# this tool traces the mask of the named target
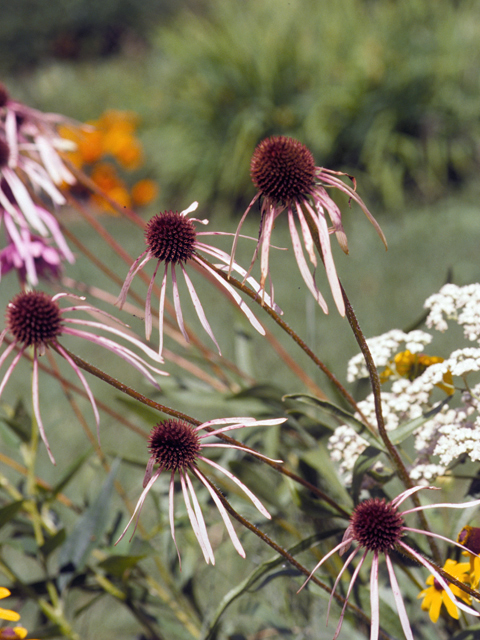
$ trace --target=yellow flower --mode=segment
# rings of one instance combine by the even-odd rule
[[[17,621],[21,618],[19,614],[11,610],[0,608],[0,618],[5,620],[12,621]],[[10,596],[11,592],[5,587],[0,587],[0,599],[2,599]]]
[[[455,619],[459,619],[459,612],[457,607],[440,584],[439,584],[432,574],[427,578],[426,583],[429,587],[421,591],[417,598],[424,598],[421,606],[422,610],[429,612],[430,618],[435,624],[438,620],[443,603],[449,615]],[[443,568],[448,573],[461,582],[469,583],[469,579],[470,563],[458,563],[452,559],[447,559]],[[449,585],[452,592],[455,596],[464,600],[467,604],[471,604],[471,597],[455,585]]]
[[[27,636],[27,630],[21,626],[14,627],[4,627],[0,629],[0,640],[21,640]],[[0,618],[6,620],[15,622],[19,620],[20,616],[18,613],[11,610],[0,608]],[[0,587],[0,599],[2,599],[10,596],[11,592],[6,587]]]
[[[429,356],[422,354],[412,353],[408,350],[397,353],[380,375],[381,383],[385,382],[390,377],[396,375],[408,379],[412,381],[422,375],[427,368],[432,365],[443,362],[443,358],[436,356]],[[454,393],[453,379],[450,370],[443,375],[443,383],[438,383],[436,386],[440,388],[450,396]]]

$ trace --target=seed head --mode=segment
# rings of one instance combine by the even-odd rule
[[[43,345],[53,340],[62,333],[62,326],[60,309],[56,302],[43,292],[30,291],[18,294],[8,305],[6,315],[6,322],[7,326],[17,341],[23,343],[25,347],[33,345],[38,346]]]
[[[262,195],[271,198],[274,202],[289,203],[296,198],[304,197],[310,193],[314,184],[315,170],[315,162],[313,156],[306,146],[294,139],[282,136],[273,136],[262,141],[256,148],[251,161],[250,173],[254,185]]]
[[[192,466],[200,450],[200,441],[193,427],[187,423],[179,420],[170,419],[159,423],[152,430],[149,440],[149,449],[159,465],[167,470],[173,471],[184,470]]]
[[[357,541],[359,545],[371,551],[384,553],[393,549],[402,536],[402,531],[404,524],[403,517],[398,513],[397,508],[390,503],[386,503],[385,499],[374,498],[363,501],[356,507],[352,515],[350,525],[353,537]]]
[[[194,252],[194,246],[196,235],[195,228],[192,221],[187,218],[176,211],[167,211],[162,214],[157,215],[152,218],[146,226],[145,235],[146,243],[154,257],[167,263],[184,263],[190,259]]]

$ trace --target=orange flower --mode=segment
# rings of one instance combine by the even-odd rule
[[[158,186],[156,182],[150,179],[142,179],[133,186],[131,192],[132,201],[135,206],[144,206],[155,200],[158,195]]]
[[[113,165],[106,163],[98,163],[93,170],[91,177],[93,182],[107,195],[114,200],[121,206],[131,207],[131,199],[127,188],[124,182],[119,178]],[[98,206],[106,211],[116,214],[119,213],[101,196],[96,194],[92,196],[92,201]]]

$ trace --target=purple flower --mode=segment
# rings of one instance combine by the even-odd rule
[[[408,531],[440,539],[466,550],[464,546],[443,536],[423,530],[419,530],[405,525],[404,516],[410,513],[428,509],[451,508],[468,508],[480,504],[480,500],[459,504],[448,503],[444,504],[434,504],[417,507],[400,512],[398,508],[402,502],[414,493],[423,489],[435,489],[435,487],[416,486],[403,492],[390,502],[378,498],[368,499],[358,504],[354,510],[342,541],[321,559],[312,572],[302,588],[325,561],[338,551],[342,555],[347,551],[352,543],[356,542],[357,546],[349,555],[334,584],[330,598],[328,610],[329,611],[333,595],[342,576],[356,555],[362,551],[361,558],[353,573],[347,592],[345,601],[333,640],[339,635],[348,600],[354,584],[368,553],[372,551],[373,557],[370,575],[371,629],[370,640],[377,640],[379,635],[379,602],[378,581],[380,556],[384,556],[386,563],[392,590],[400,621],[407,640],[414,640],[408,617],[389,553],[395,550],[405,551],[407,555],[414,558],[432,574],[457,607],[475,616],[480,616],[478,612],[470,608],[455,597],[448,583],[432,565],[417,551],[401,539]]]
[[[89,305],[78,305],[62,308],[58,304],[59,299],[69,297],[78,300],[85,299],[66,293],[61,293],[51,296],[43,292],[31,291],[17,294],[7,306],[5,322],[6,327],[0,334],[0,348],[7,337],[12,339],[0,357],[0,368],[16,348],[17,352],[6,371],[0,385],[0,396],[23,354],[30,348],[33,352],[32,399],[34,413],[42,439],[47,449],[51,461],[55,463],[45,432],[39,408],[38,359],[51,346],[64,357],[75,372],[84,388],[91,403],[99,434],[99,414],[93,394],[81,370],[58,340],[64,335],[70,335],[87,340],[116,354],[139,371],[153,384],[158,388],[157,383],[151,372],[161,375],[169,375],[154,367],[128,348],[111,339],[98,334],[99,330],[113,334],[127,340],[155,360],[159,360],[158,355],[127,331],[122,328],[116,328],[121,325],[113,316]],[[84,311],[96,317],[104,316],[110,323],[66,317],[69,312]],[[93,329],[92,333],[71,325],[78,325]]]
[[[133,537],[146,496],[163,471],[170,472],[169,497],[169,516],[171,532],[180,562],[180,555],[176,541],[174,521],[174,505],[175,479],[178,474],[185,504],[192,527],[203,553],[206,562],[215,564],[214,554],[209,540],[203,515],[190,476],[195,477],[206,488],[219,511],[234,547],[241,556],[245,558],[245,552],[232,525],[226,510],[212,486],[212,481],[206,477],[197,465],[198,460],[224,474],[242,489],[262,515],[270,520],[271,516],[255,495],[237,478],[227,470],[203,455],[203,450],[209,448],[225,448],[238,449],[252,453],[252,451],[237,445],[222,443],[207,443],[204,439],[239,428],[280,424],[285,422],[285,418],[258,421],[248,417],[232,417],[212,420],[195,427],[184,421],[171,419],[158,423],[152,430],[149,441],[150,458],[148,462],[143,483],[144,488],[132,516],[116,544],[123,538],[133,520],[137,516]],[[213,431],[201,433],[205,428],[217,426]],[[153,471],[155,464],[159,465],[157,471]],[[255,456],[266,458],[260,454],[255,452]]]
[[[145,231],[145,240],[147,248],[133,263],[128,273],[117,302],[120,308],[124,304],[134,276],[152,259],[157,261],[149,286],[146,299],[145,316],[146,338],[150,339],[152,328],[151,296],[154,283],[160,265],[165,264],[161,286],[159,313],[159,355],[163,347],[163,322],[166,290],[169,267],[171,272],[174,306],[178,325],[186,341],[190,342],[184,324],[177,282],[178,270],[182,273],[195,309],[203,327],[215,344],[219,352],[221,352],[193,284],[186,270],[186,265],[193,262],[218,282],[233,299],[255,329],[264,336],[264,329],[234,288],[202,259],[199,250],[221,261],[220,268],[227,268],[231,261],[230,256],[221,250],[199,241],[197,237],[205,235],[218,235],[215,233],[197,232],[194,223],[208,224],[208,220],[201,220],[187,217],[189,213],[197,209],[198,203],[194,202],[189,208],[181,212],[167,211],[152,218],[147,225]],[[232,268],[243,277],[247,277],[246,271],[234,262]],[[257,291],[259,287],[252,278],[248,278],[249,284]],[[277,305],[273,305],[277,312],[281,312]],[[267,298],[267,305],[271,300]]]
[[[273,136],[262,141],[256,148],[251,161],[251,176],[257,192],[241,219],[235,237],[232,250],[232,261],[234,256],[241,228],[246,217],[257,200],[262,197],[260,232],[250,269],[251,270],[259,252],[261,273],[260,286],[263,292],[269,272],[269,252],[274,222],[279,215],[286,210],[295,258],[305,283],[324,312],[328,313],[327,305],[306,262],[297,228],[297,220],[300,225],[304,246],[314,270],[318,267],[313,237],[317,236],[322,250],[321,255],[335,303],[341,315],[345,315],[345,307],[330,244],[330,234],[334,233],[343,251],[348,254],[347,238],[341,221],[341,211],[327,193],[327,188],[334,188],[343,192],[359,204],[386,246],[385,238],[378,224],[354,189],[350,188],[337,177],[345,174],[315,166],[313,155],[304,145],[294,139],[282,136]],[[332,228],[328,226],[326,214],[330,217]]]

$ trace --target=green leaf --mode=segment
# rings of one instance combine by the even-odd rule
[[[368,429],[367,426],[348,411],[328,401],[321,400],[312,395],[301,393],[284,395],[284,399],[291,399],[306,403],[321,409],[331,416],[336,418],[340,418],[344,423],[350,426],[360,435],[372,445],[376,445],[383,449],[384,446],[379,436]]]
[[[208,622],[205,633],[202,640],[213,640],[215,629],[218,624],[220,618],[226,609],[238,598],[247,591],[251,590],[254,584],[278,566],[283,564],[286,559],[282,556],[275,556],[274,558],[263,563],[238,585],[227,593],[214,613]],[[312,547],[315,543],[337,535],[343,532],[345,528],[337,528],[335,529],[315,534],[304,540],[303,540],[287,550],[290,555],[294,556],[299,553]]]
[[[0,509],[0,528],[2,527],[15,517],[22,507],[25,501],[21,500],[19,501],[13,502],[6,506]]]
[[[21,441],[26,443],[30,441],[32,420],[30,415],[25,409],[23,401],[19,399],[15,406],[13,417],[3,417],[2,420]]]
[[[388,433],[390,439],[393,445],[397,445],[401,443],[417,429],[441,411],[444,405],[448,403],[453,396],[449,396],[442,401],[438,403],[435,407],[426,413],[403,424]]]
[[[55,484],[51,491],[53,497],[57,496],[68,484],[73,478],[80,469],[85,461],[86,461],[93,451],[93,449],[89,449],[84,453],[77,457],[77,458],[67,469],[63,476],[56,485]]]
[[[55,534],[47,538],[44,543],[39,549],[42,554],[46,558],[54,551],[65,542],[66,538],[66,529],[62,528]]]
[[[90,552],[99,542],[107,526],[109,508],[113,492],[113,483],[120,461],[116,460],[113,464],[110,472],[100,491],[96,500],[88,508],[77,522],[71,533],[67,538],[60,551],[59,558],[60,574],[58,582],[61,591],[63,590],[77,571],[81,571],[88,559]]]
[[[98,564],[98,567],[102,569],[108,573],[120,578],[122,577],[126,570],[130,569],[137,565],[139,561],[146,557],[146,555],[118,555],[112,555]]]

